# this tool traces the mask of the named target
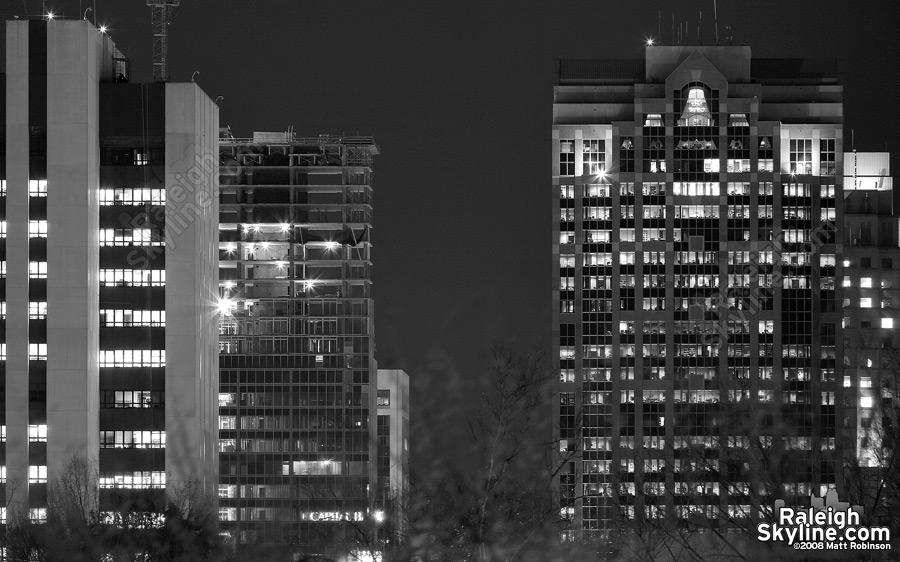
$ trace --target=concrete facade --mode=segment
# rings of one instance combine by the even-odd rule
[[[28,239],[29,125],[28,87],[29,69],[28,48],[29,29],[27,25],[7,23],[6,60],[6,128],[7,164],[5,177],[7,186],[6,208],[7,216],[6,253],[7,268],[6,291],[7,314],[6,319],[6,442],[7,478],[6,501],[11,505],[28,504],[28,487],[20,484],[28,480],[29,452],[28,427],[29,421],[28,402],[21,398],[28,395],[29,381],[28,347],[29,339],[28,321],[29,281],[28,265],[29,257]]]
[[[170,84],[166,85],[166,166],[165,173],[166,195],[166,289],[165,293],[166,325],[166,430],[167,438],[166,469],[169,487],[182,486],[194,479],[199,480],[207,494],[214,498],[217,489],[218,349],[217,287],[218,283],[218,107],[194,83]]]
[[[409,375],[401,369],[378,369],[377,374],[378,385],[377,408],[379,435],[379,452],[378,491],[379,497],[387,497],[385,493],[402,496],[408,488],[409,470],[409,444],[410,398]],[[383,423],[385,426],[388,458],[387,471],[384,470],[383,460],[384,436],[382,429]]]

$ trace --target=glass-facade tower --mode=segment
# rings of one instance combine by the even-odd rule
[[[565,538],[613,529],[619,522],[662,518],[721,528],[744,525],[770,512],[775,499],[801,497],[839,487],[840,457],[854,454],[855,416],[845,415],[844,396],[856,382],[836,376],[836,358],[842,356],[839,277],[841,244],[843,149],[841,86],[830,61],[751,59],[749,47],[647,47],[645,60],[559,61],[552,128],[554,349],[559,359],[560,379],[555,406],[561,468],[558,486]]]
[[[240,548],[269,549],[301,554],[332,554],[331,547],[354,544],[359,527],[371,523],[374,498],[376,389],[371,288],[372,160],[379,150],[371,137],[321,137],[305,139],[282,133],[256,133],[253,139],[221,138],[220,289],[220,452],[221,456],[220,519]]]

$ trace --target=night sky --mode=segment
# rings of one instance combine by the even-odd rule
[[[290,125],[301,137],[322,134],[373,135],[383,152],[375,161],[375,218],[374,245],[377,357],[380,367],[405,369],[412,377],[414,426],[427,419],[423,410],[437,405],[428,395],[440,390],[442,401],[469,400],[464,391],[485,374],[492,340],[514,341],[526,349],[547,353],[550,346],[551,290],[550,135],[554,58],[642,58],[644,38],[652,36],[672,45],[671,21],[689,21],[691,44],[696,44],[698,13],[702,11],[704,45],[714,43],[713,1],[445,2],[397,0],[370,2],[183,0],[170,29],[170,72],[172,81],[188,81],[196,69],[198,82],[213,99],[221,95],[221,125],[229,125],[236,136],[249,137],[253,131],[285,131]],[[844,64],[846,135],[853,129],[858,150],[891,150],[897,175],[900,116],[900,18],[893,2],[749,1],[718,1],[720,44],[730,24],[735,44],[747,44],[758,57],[838,57]],[[97,0],[95,15],[132,61],[132,80],[151,79],[151,15],[143,0]],[[3,19],[25,12],[39,13],[40,1],[3,0]],[[74,18],[92,1],[46,1],[47,8]],[[661,11],[662,37],[657,37]]]

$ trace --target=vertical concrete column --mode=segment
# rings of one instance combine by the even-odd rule
[[[6,501],[11,509],[28,508],[28,473],[29,455],[28,422],[29,370],[28,358],[29,246],[28,230],[29,204],[29,130],[28,21],[8,21],[6,25],[6,67],[7,217],[6,259],[7,263],[6,296],[7,308],[6,331],[7,352],[6,367],[6,424],[7,428],[6,459],[7,470]]]
[[[165,215],[166,259],[166,324],[165,337],[166,347],[165,404],[167,485],[170,493],[190,481],[198,481],[210,498],[215,502],[218,471],[217,435],[218,383],[218,331],[215,305],[218,293],[218,107],[193,83],[167,83],[166,87],[165,150],[166,211]]]
[[[48,477],[51,482],[76,454],[95,460],[99,452],[99,154],[98,124],[101,35],[86,21],[54,21],[48,28],[48,92],[47,111],[48,143],[47,251],[48,265],[47,296],[48,303],[47,324],[48,361],[47,367]]]

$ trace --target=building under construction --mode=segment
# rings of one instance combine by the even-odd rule
[[[336,137],[298,138],[290,133],[256,133],[252,139],[236,139],[226,132],[220,137],[220,297],[220,521],[239,548],[332,556],[358,549],[360,541],[376,523],[374,508],[376,390],[371,290],[372,160],[379,150],[372,137]]]

